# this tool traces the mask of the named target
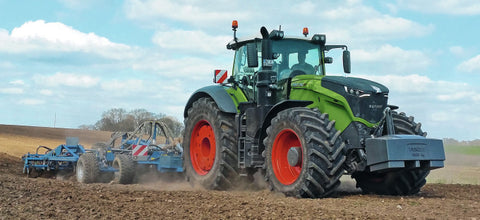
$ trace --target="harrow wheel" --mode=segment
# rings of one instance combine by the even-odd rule
[[[120,154],[116,155],[112,165],[113,167],[114,168],[119,170],[115,172],[113,182],[123,184],[131,184],[133,181],[135,174],[135,163],[129,155]]]
[[[198,184],[208,189],[228,189],[234,186],[238,178],[237,157],[237,145],[235,123],[234,115],[221,112],[214,101],[209,98],[201,98],[196,101],[188,111],[188,116],[185,120],[185,130],[183,146],[184,150],[184,160],[185,172],[187,180],[194,185]]]
[[[281,111],[276,117],[272,119],[271,124],[267,129],[267,136],[263,142],[266,148],[266,179],[269,183],[272,190],[284,193],[289,196],[312,198],[324,197],[330,195],[340,184],[340,178],[344,171],[342,165],[346,158],[343,151],[345,144],[341,141],[340,134],[334,127],[335,122],[328,119],[328,115],[308,108],[299,107]]]
[[[77,160],[76,175],[77,181],[81,183],[92,183],[96,182],[100,172],[96,155],[91,153],[88,153],[81,155],[78,161]]]

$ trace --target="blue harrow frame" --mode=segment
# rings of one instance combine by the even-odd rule
[[[39,146],[34,154],[28,153],[23,156],[22,159],[24,162],[23,173],[29,175],[33,171],[41,172],[46,171],[59,171],[63,170],[74,171],[76,163],[81,155],[87,152],[82,145],[78,144],[78,138],[74,137],[68,137],[66,143],[59,146],[53,149],[49,148],[45,146]],[[47,150],[43,153],[39,153],[41,149]]]

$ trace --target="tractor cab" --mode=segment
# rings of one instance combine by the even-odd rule
[[[333,63],[332,57],[325,57],[325,53],[331,49],[336,48],[340,48],[344,49],[343,60],[344,72],[350,73],[350,56],[346,45],[325,45],[326,35],[315,34],[312,38],[308,38],[308,28],[303,28],[304,37],[284,37],[283,31],[279,30],[274,30],[270,33],[264,32],[262,38],[257,37],[248,39],[238,39],[234,34],[234,40],[227,45],[227,49],[235,50],[235,53],[232,77],[233,81],[241,88],[249,101],[255,101],[256,93],[255,88],[258,72],[263,70],[274,71],[270,76],[271,84],[276,84],[277,89],[282,91],[276,96],[276,102],[288,99],[288,93],[291,81],[295,76],[302,75],[312,75],[321,77],[326,75],[325,64]],[[232,26],[234,33],[236,33],[236,27]]]

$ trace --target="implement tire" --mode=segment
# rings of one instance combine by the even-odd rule
[[[99,169],[98,161],[96,155],[91,153],[87,153],[80,156],[76,166],[76,177],[78,182],[83,183],[94,183],[96,182],[100,172]]]
[[[334,127],[335,121],[328,120],[328,114],[324,114],[312,109],[301,107],[297,107],[281,111],[277,116],[272,119],[271,124],[267,129],[267,136],[264,140],[264,144],[266,148],[266,179],[269,183],[272,190],[286,194],[284,195],[305,198],[316,198],[325,197],[331,194],[340,184],[340,178],[343,174],[344,170],[342,166],[346,158],[344,151],[345,145],[341,139],[340,134]]]
[[[119,171],[115,172],[113,180],[114,183],[125,184],[131,184],[133,181],[135,174],[135,163],[132,158],[128,155],[121,154],[117,154],[112,164],[112,167],[119,170]]]
[[[381,173],[377,172],[357,172],[351,175],[357,181],[357,187],[361,188],[364,193],[371,193],[385,195],[412,195],[418,193],[425,184],[426,182],[426,176],[431,172],[427,169],[405,169]],[[396,134],[402,134],[426,136],[426,132],[421,131],[421,123],[415,123],[413,117],[407,117],[403,112],[399,114],[393,110],[392,112],[394,126]]]
[[[210,98],[204,98],[199,99],[193,103],[191,108],[188,111],[188,116],[185,120],[185,129],[183,146],[184,152],[184,162],[186,179],[193,185],[199,185],[207,189],[224,190],[232,188],[236,184],[238,177],[237,158],[237,136],[234,115],[226,113],[220,111],[216,103]]]

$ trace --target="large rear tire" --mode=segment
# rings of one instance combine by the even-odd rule
[[[112,164],[112,167],[119,170],[114,174],[113,183],[126,184],[131,184],[133,181],[135,174],[135,163],[132,158],[128,155],[121,154],[117,154]]]
[[[185,130],[183,146],[184,150],[184,158],[185,174],[188,181],[195,185],[199,185],[208,189],[223,190],[231,188],[234,186],[238,177],[237,158],[237,138],[234,115],[226,113],[220,111],[215,102],[210,98],[200,98],[192,104],[192,106],[188,111],[188,116],[185,120]]]
[[[266,178],[270,185],[272,190],[281,192],[288,196],[308,198],[314,198],[325,197],[331,194],[340,184],[340,178],[345,170],[342,167],[345,160],[344,150],[345,146],[341,139],[340,134],[334,127],[335,121],[330,121],[327,114],[322,114],[316,110],[307,108],[299,107],[281,111],[276,117],[272,119],[271,124],[267,129],[267,137],[263,140],[266,147]]]
[[[385,195],[412,195],[418,193],[425,184],[426,182],[426,177],[429,173],[429,169],[404,169],[400,170],[380,173],[378,172],[358,172],[351,175],[357,181],[357,187],[361,188],[364,193],[371,193]],[[396,134],[402,134],[426,136],[426,132],[421,131],[421,123],[415,123],[413,117],[407,117],[403,112],[399,114],[392,110],[392,115]]]
[[[89,153],[87,153],[80,156],[76,166],[76,177],[78,182],[83,183],[94,183],[96,182],[100,172],[97,158],[95,154]]]

